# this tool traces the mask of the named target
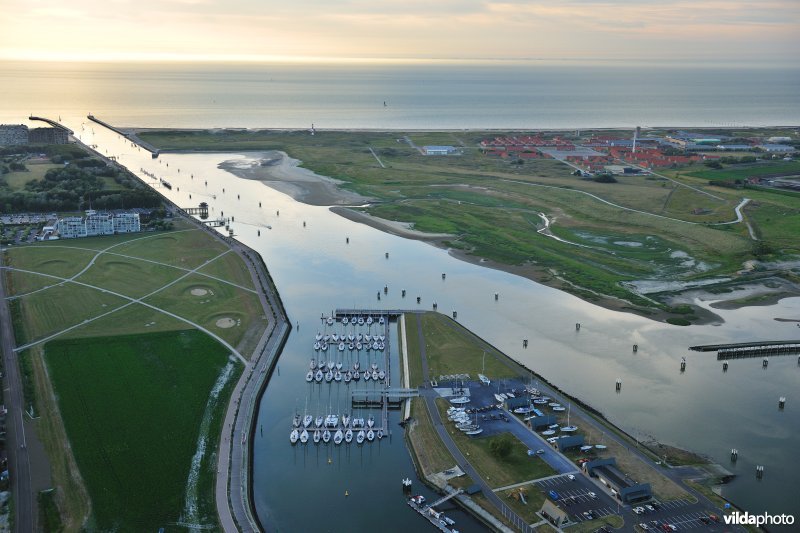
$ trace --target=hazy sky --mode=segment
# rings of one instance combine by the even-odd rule
[[[45,59],[190,58],[264,59],[275,58],[441,58],[450,59],[533,58],[556,59],[588,58],[657,60],[756,61],[780,62],[795,65],[800,42],[800,0],[637,0],[552,0],[548,1],[434,0],[379,1],[353,0],[0,0],[0,58]]]

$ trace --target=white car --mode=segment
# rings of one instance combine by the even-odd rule
[[[567,477],[570,480],[575,480],[575,476],[572,474],[568,474]]]
[[[587,494],[590,498],[594,499],[598,498],[597,497],[596,493],[592,492],[588,492]]]
[[[645,510],[641,507],[637,507],[632,509],[634,513],[638,514],[642,514],[644,511]]]

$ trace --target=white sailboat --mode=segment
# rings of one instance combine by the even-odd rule
[[[353,439],[353,430],[348,428],[344,435],[344,439],[347,444],[351,443]]]
[[[306,375],[306,381],[309,382],[313,381],[314,377],[314,373],[313,370],[309,370],[307,374]]]
[[[331,438],[331,434],[329,430],[327,429],[323,430],[322,439],[324,443],[328,443],[329,442]]]
[[[321,434],[320,430],[314,430],[313,435],[313,440],[315,444],[318,444],[319,443],[321,438]]]
[[[304,444],[308,442],[309,435],[307,429],[303,429],[303,430],[300,434],[300,442]]]
[[[299,433],[297,429],[296,428],[291,431],[290,436],[290,441],[293,445],[294,444],[298,441],[299,437]]]
[[[357,444],[361,444],[364,442],[365,436],[365,431],[362,429],[363,430],[359,430],[357,434],[356,439]]]
[[[344,437],[344,435],[341,429],[337,429],[335,433],[333,438],[334,442],[334,444],[339,445],[342,441]]]
[[[373,441],[375,436],[373,430],[371,429],[369,429],[366,434],[366,436],[367,440],[371,442]]]

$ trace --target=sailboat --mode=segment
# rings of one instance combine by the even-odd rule
[[[365,431],[362,429],[358,431],[356,438],[357,444],[361,444],[364,442],[365,436]]]
[[[313,440],[315,444],[318,444],[319,443],[321,438],[321,434],[320,430],[316,429],[318,430],[314,430],[313,436]]]
[[[290,441],[293,445],[294,444],[298,441],[299,437],[299,433],[297,429],[296,428],[291,431],[290,436]]]
[[[308,442],[309,435],[307,429],[303,429],[303,430],[300,434],[300,442],[304,444]]]
[[[371,429],[369,429],[366,434],[366,436],[367,440],[371,442],[373,441],[375,436],[373,430]]]
[[[344,438],[346,443],[351,443],[353,439],[353,430],[348,428],[346,432],[345,433]]]
[[[568,409],[568,415],[567,426],[564,426],[560,428],[561,433],[562,432],[569,433],[574,432],[578,430],[577,426],[570,425],[570,409]],[[569,406],[571,409],[571,404]]]
[[[306,381],[308,382],[312,382],[314,378],[314,374],[313,370],[309,370],[307,374],[306,375]]]
[[[344,437],[344,435],[341,429],[337,429],[334,435],[334,444],[339,445],[342,441]]]
[[[325,429],[322,435],[322,440],[326,443],[328,443],[329,442],[331,438],[331,434],[329,430],[327,429]]]

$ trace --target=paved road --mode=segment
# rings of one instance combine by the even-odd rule
[[[501,500],[488,484],[482,478],[454,443],[443,423],[435,402],[438,395],[431,387],[423,387],[420,392],[421,397],[425,400],[427,409],[432,420],[435,430],[446,447],[458,464],[460,468],[480,486],[483,494],[499,511],[521,531],[530,532],[535,531],[529,525]],[[416,314],[418,336],[423,374],[423,383],[429,383],[429,376],[425,340],[422,327],[421,314]]]
[[[27,533],[36,530],[36,515],[31,480],[29,452],[26,445],[23,415],[24,402],[18,362],[14,348],[15,342],[9,309],[7,304],[4,283],[4,275],[0,271],[0,333],[6,378],[6,390],[4,395],[7,411],[7,441],[9,460],[9,470],[15,511],[14,522],[14,531]]]
[[[260,527],[250,496],[252,490],[250,475],[251,466],[250,439],[253,428],[253,418],[257,411],[261,388],[280,352],[291,327],[286,317],[276,289],[270,280],[263,263],[255,252],[234,240],[217,236],[227,242],[244,261],[257,288],[264,313],[271,318],[269,324],[233,392],[225,415],[218,457],[218,471],[215,494],[219,519],[224,531],[229,532],[241,531],[246,532],[259,531]]]

